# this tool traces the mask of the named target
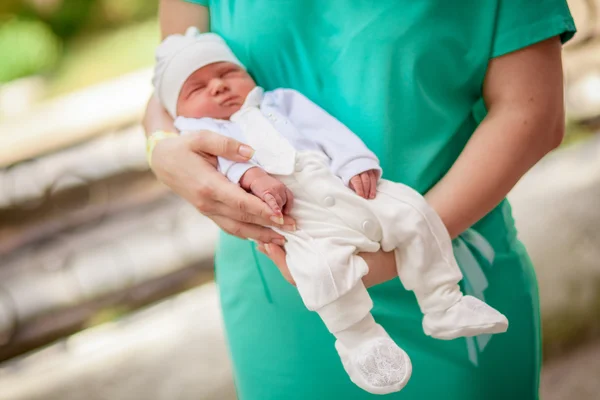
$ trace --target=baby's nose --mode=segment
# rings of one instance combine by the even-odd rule
[[[226,85],[224,81],[218,78],[211,80],[211,88],[214,94],[215,93],[219,93],[226,89]]]

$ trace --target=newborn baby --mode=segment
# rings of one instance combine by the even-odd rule
[[[190,28],[185,35],[171,35],[158,47],[154,83],[157,94],[165,108],[176,120],[175,125],[181,132],[210,130],[251,145],[257,151],[248,163],[238,163],[219,158],[219,169],[230,180],[259,197],[271,207],[278,219],[287,213],[297,221],[297,230],[291,232],[275,229],[285,237],[288,267],[306,307],[317,313],[337,340],[335,345],[346,371],[354,383],[370,393],[385,394],[400,390],[406,385],[412,371],[409,357],[374,319],[370,313],[373,303],[361,279],[368,271],[367,265],[357,252],[395,251],[398,274],[405,288],[413,291],[424,315],[423,328],[426,334],[439,339],[446,339],[507,331],[508,322],[505,316],[476,298],[463,295],[458,285],[462,276],[453,254],[451,240],[439,216],[430,208],[421,195],[407,186],[382,179],[378,159],[352,131],[295,90],[285,89],[263,92],[221,38],[213,33],[200,34],[195,28]]]

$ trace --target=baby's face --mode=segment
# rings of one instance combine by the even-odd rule
[[[240,109],[248,94],[257,85],[246,71],[237,65],[229,62],[219,62],[207,65],[194,72],[185,82],[178,97],[177,106],[177,115],[190,118],[196,118],[207,117],[228,120],[230,116]]]

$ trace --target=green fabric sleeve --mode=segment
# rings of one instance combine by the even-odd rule
[[[209,0],[184,0],[187,2],[196,4],[208,7],[209,3]]]
[[[500,56],[523,48],[554,36],[560,35],[563,44],[576,33],[576,28],[568,7],[566,0],[499,0],[494,40],[492,51],[492,57]]]

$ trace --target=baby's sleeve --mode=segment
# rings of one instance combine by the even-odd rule
[[[274,92],[275,98],[281,109],[299,131],[303,135],[318,145],[328,156],[331,160],[332,173],[341,178],[346,186],[352,177],[366,171],[373,169],[381,175],[381,169],[378,158],[364,143],[359,137],[342,123],[299,92],[291,89],[279,89]]]
[[[175,127],[180,131],[182,135],[205,130],[211,131],[237,140],[243,143],[245,139],[242,132],[238,129],[230,127],[211,118],[199,118],[201,119],[192,118],[178,117],[175,121]],[[232,182],[238,184],[241,178],[247,170],[258,165],[251,162],[244,162],[246,163],[237,162],[221,157],[217,157],[218,163],[218,170],[228,178]]]

